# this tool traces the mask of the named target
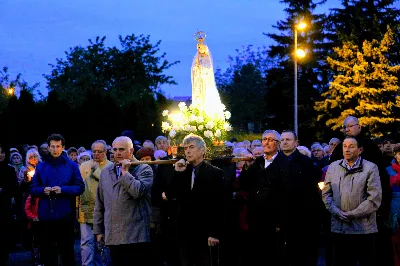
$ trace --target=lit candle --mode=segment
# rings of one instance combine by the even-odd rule
[[[324,182],[319,182],[318,185],[321,191],[322,190],[323,190],[325,186]]]
[[[32,170],[27,172],[27,176],[31,179],[34,175],[35,173],[35,169]]]

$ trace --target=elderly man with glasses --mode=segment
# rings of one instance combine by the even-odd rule
[[[97,190],[99,182],[100,174],[103,168],[112,164],[106,157],[107,145],[104,140],[97,140],[91,145],[92,155],[92,159],[81,164],[80,167],[80,171],[85,183],[85,192],[80,196],[79,205],[79,214],[78,221],[80,222],[81,236],[81,249],[82,265],[102,265],[101,256],[96,244],[96,240],[93,234],[93,215]]]
[[[242,171],[239,177],[239,193],[235,194],[238,201],[242,200],[247,203],[247,211],[248,233],[239,242],[241,255],[242,259],[248,260],[246,265],[257,265],[261,262],[267,265],[275,265],[276,261],[276,249],[277,245],[276,238],[276,227],[279,217],[279,211],[276,193],[279,191],[279,182],[275,177],[275,162],[281,155],[278,153],[280,140],[280,134],[274,130],[266,130],[262,136],[262,146],[264,154],[256,159],[252,165],[247,169]]]

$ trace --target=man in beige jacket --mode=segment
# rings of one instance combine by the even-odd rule
[[[79,205],[79,216],[78,220],[80,224],[81,236],[81,248],[82,266],[97,266],[102,264],[100,253],[97,247],[95,236],[93,234],[93,215],[97,190],[101,171],[105,167],[112,164],[111,162],[106,159],[107,145],[105,141],[101,140],[97,140],[92,145],[92,160],[82,163],[80,167],[80,171],[85,184],[85,192],[80,196]]]
[[[354,137],[347,137],[343,142],[343,153],[344,159],[338,160],[330,164],[326,174],[325,185],[322,194],[323,201],[331,214],[331,229],[334,247],[333,258],[334,265],[341,266],[354,266],[377,265],[376,256],[376,234],[378,231],[376,219],[376,212],[381,204],[382,194],[379,172],[377,165],[362,158],[361,154],[362,148],[358,142]]]

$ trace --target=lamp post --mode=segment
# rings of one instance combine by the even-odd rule
[[[306,55],[304,50],[300,49],[298,49],[297,38],[297,34],[298,30],[304,30],[307,26],[307,24],[303,22],[299,22],[301,23],[296,24],[294,28],[294,45],[295,49],[294,54],[294,130],[297,136],[298,136],[298,97],[297,90],[298,92],[297,75],[298,69],[297,62],[297,58],[302,58]]]

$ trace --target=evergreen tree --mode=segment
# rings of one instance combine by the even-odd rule
[[[333,48],[338,58],[327,57],[328,62],[334,73],[334,79],[331,83],[328,91],[322,94],[325,99],[316,103],[315,108],[319,113],[318,120],[322,121],[326,121],[326,125],[335,130],[340,128],[345,118],[350,115],[359,118],[360,125],[368,127],[371,134],[376,135],[380,135],[390,130],[390,126],[394,123],[400,121],[399,115],[400,101],[398,81],[396,74],[400,72],[400,65],[395,66],[387,57],[395,42],[392,30],[389,28],[381,41],[374,40],[363,42],[362,48],[351,42],[345,42],[342,47]]]
[[[266,85],[265,78],[265,72],[270,66],[271,62],[268,57],[265,47],[256,49],[250,45],[240,50],[236,49],[236,56],[229,56],[230,66],[223,72],[218,68],[215,75],[217,85],[222,101],[226,106],[228,110],[232,113],[231,122],[234,127],[249,130],[259,131],[264,118]],[[249,127],[250,124],[254,124],[255,128]]]
[[[295,51],[294,42],[294,27],[300,20],[307,23],[307,27],[304,32],[298,32],[298,47],[306,49],[307,55],[304,59],[298,60],[299,65],[298,78],[298,100],[299,130],[303,140],[308,134],[304,134],[310,131],[314,131],[315,124],[313,120],[313,106],[312,102],[318,99],[320,92],[326,89],[328,82],[328,77],[325,70],[326,46],[324,42],[325,35],[324,31],[325,19],[325,15],[321,14],[315,14],[315,9],[320,5],[324,4],[327,0],[316,1],[308,0],[304,1],[296,0],[284,0],[280,2],[286,4],[285,11],[287,15],[286,19],[278,21],[275,27],[280,33],[266,33],[264,34],[276,42],[270,46],[268,52],[270,57],[276,61],[276,65],[267,71],[267,96],[266,94],[267,117],[265,121],[270,128],[282,129],[293,128],[294,114],[294,71],[293,52]]]
[[[328,19],[327,27],[329,44],[330,47],[340,47],[344,41],[350,41],[362,47],[364,41],[381,40],[386,32],[388,25],[394,33],[393,37],[396,41],[393,45],[393,49],[389,55],[393,64],[400,64],[400,12],[398,0],[342,0],[342,7],[332,9]]]

